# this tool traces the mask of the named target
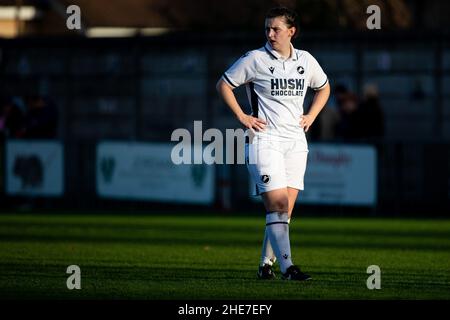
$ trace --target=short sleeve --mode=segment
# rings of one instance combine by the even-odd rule
[[[224,73],[222,78],[230,85],[234,88],[246,83],[250,82],[256,78],[256,63],[254,55],[250,52],[248,52],[242,56]]]
[[[314,90],[319,90],[325,86],[328,82],[328,78],[327,76],[318,62],[313,56],[309,54],[310,74],[310,76],[309,87]]]

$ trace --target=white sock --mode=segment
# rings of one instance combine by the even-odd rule
[[[260,266],[263,266],[264,264],[268,264],[272,266],[276,259],[275,255],[274,254],[273,249],[269,240],[268,235],[267,226],[265,229],[265,233],[263,243],[261,255]]]
[[[288,267],[292,265],[290,244],[289,235],[288,214],[286,213],[273,212],[266,215],[266,228],[269,240],[271,244],[276,257],[278,259],[280,267],[282,273],[285,273]]]
[[[260,262],[260,266],[265,266],[263,265],[267,264],[271,266],[275,263],[277,259],[274,252],[268,237],[267,227],[266,226],[265,232],[262,249],[261,257]],[[290,224],[290,222],[291,218],[288,218],[288,224]]]

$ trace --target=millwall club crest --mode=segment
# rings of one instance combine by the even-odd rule
[[[298,66],[297,68],[297,72],[302,75],[303,73],[304,75],[304,68],[302,66]]]
[[[270,176],[268,175],[261,175],[261,181],[265,184],[269,183],[270,181]]]

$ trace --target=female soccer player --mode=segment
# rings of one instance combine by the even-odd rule
[[[257,275],[262,279],[274,279],[275,275],[272,268],[273,263],[278,260],[283,279],[294,280],[307,280],[311,278],[292,262],[289,235],[289,222],[299,190],[303,190],[303,180],[307,161],[308,147],[305,134],[325,105],[330,93],[328,78],[314,57],[306,51],[295,49],[290,41],[298,35],[297,14],[284,6],[270,9],[266,16],[265,27],[267,42],[263,47],[246,53],[231,66],[223,75],[216,86],[220,95],[239,121],[247,128],[245,150],[247,167],[255,185],[257,195],[261,195],[266,209],[266,227],[261,259]],[[252,109],[251,116],[244,113],[233,92],[234,88],[246,84],[247,93]],[[303,102],[308,86],[316,92],[308,113],[303,113]]]

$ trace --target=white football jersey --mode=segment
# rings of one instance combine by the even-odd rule
[[[266,129],[261,132],[255,132],[259,139],[270,139],[275,141],[296,140],[304,140],[306,150],[307,146],[304,130],[300,126],[300,118],[303,113],[303,101],[308,87],[318,91],[328,83],[328,78],[317,61],[309,52],[295,49],[291,43],[291,56],[285,61],[267,42],[264,47],[247,52],[239,59],[223,74],[222,79],[234,88],[246,84],[247,94],[252,110],[252,115],[266,121]]]

